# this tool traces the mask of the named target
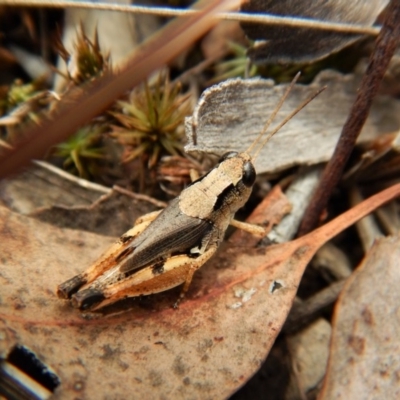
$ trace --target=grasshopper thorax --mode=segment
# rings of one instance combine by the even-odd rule
[[[234,213],[246,203],[251,193],[256,176],[255,170],[250,156],[246,153],[229,152],[222,157],[217,165],[204,176],[182,192],[179,198],[179,206],[182,212],[191,217],[203,219],[214,222],[218,219],[223,218],[229,222],[233,217]]]
[[[255,181],[256,177],[256,172],[250,157],[247,153],[240,153],[232,151],[226,153],[220,158],[219,163],[224,163],[227,165],[223,168],[228,171],[232,166],[232,171],[240,177],[239,180],[234,176],[232,176],[232,180],[237,180],[237,181],[241,180],[243,184],[247,187],[252,187]],[[226,161],[230,159],[232,161]]]

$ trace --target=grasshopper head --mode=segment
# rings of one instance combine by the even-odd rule
[[[219,163],[224,171],[231,177],[233,183],[236,184],[241,181],[245,187],[250,188],[252,187],[255,181],[256,177],[256,172],[250,157],[247,153],[240,153],[232,151],[226,153],[220,158]]]

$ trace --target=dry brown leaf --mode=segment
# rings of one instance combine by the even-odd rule
[[[372,399],[394,399],[400,397],[399,375],[400,367],[400,330],[399,315],[400,293],[400,234],[377,241],[371,249],[362,264],[349,279],[337,303],[333,325],[333,333],[327,375],[319,399],[351,399],[355,398]]]
[[[303,330],[287,338],[287,342],[293,362],[296,373],[297,383],[302,393],[306,393],[314,389],[323,379],[329,355],[329,342],[331,335],[331,326],[324,318],[319,318]]]
[[[3,262],[1,281],[2,301],[0,308],[1,329],[5,339],[0,344],[3,355],[17,342],[30,348],[55,370],[61,381],[60,398],[69,398],[79,395],[85,398],[94,398],[100,392],[112,394],[114,398],[125,397],[133,390],[137,397],[145,397],[151,392],[153,397],[165,396],[177,398],[217,398],[226,397],[249,378],[261,364],[288,311],[297,287],[294,276],[288,276],[295,265],[285,266],[278,275],[284,286],[271,294],[273,269],[269,272],[259,266],[264,258],[265,249],[246,252],[241,249],[222,249],[217,258],[197,275],[188,300],[183,303],[177,312],[170,307],[177,295],[176,291],[144,302],[134,301],[128,305],[134,308],[119,316],[89,320],[82,319],[67,303],[57,299],[54,293],[57,284],[78,272],[94,258],[95,248],[100,254],[107,246],[106,240],[93,234],[59,229],[1,209],[1,231],[4,239],[0,245]],[[268,298],[268,307],[263,306]],[[119,378],[124,371],[124,380]],[[80,387],[80,393],[73,390]]]
[[[144,299],[127,300],[112,307],[102,318],[84,319],[67,303],[56,298],[54,291],[60,282],[79,272],[107,247],[109,239],[85,232],[57,228],[0,208],[0,230],[3,239],[0,243],[0,254],[2,254],[0,320],[1,339],[0,353],[5,354],[17,343],[27,346],[55,371],[61,380],[61,386],[57,389],[59,398],[96,398],[99,393],[112,394],[113,398],[125,398],[133,392],[137,398],[147,397],[192,398],[218,398],[227,397],[246,381],[261,365],[280,330],[289,311],[302,275],[308,262],[320,245],[344,228],[385,201],[400,194],[400,184],[371,198],[323,227],[296,241],[267,248],[252,249],[224,244],[215,258],[197,273],[188,297],[176,311],[171,308],[178,292],[172,291]],[[125,309],[123,314],[114,313]]]
[[[394,179],[398,178],[400,171],[400,133],[397,131],[381,135],[370,141],[363,143],[357,148],[353,158],[354,160],[351,167],[343,178],[351,182],[381,182],[390,179]]]
[[[275,126],[307,98],[326,85],[327,89],[309,104],[280,130],[263,149],[255,164],[258,173],[280,171],[292,166],[305,164],[309,165],[319,163],[330,159],[355,96],[358,82],[354,75],[344,76],[334,71],[323,71],[311,85],[295,85],[271,126]],[[214,153],[220,155],[232,150],[232,142],[236,151],[244,151],[262,130],[263,126],[288,85],[275,85],[269,80],[255,78],[245,80],[239,79],[229,80],[205,90],[192,116],[186,120],[187,151],[198,151]],[[383,97],[377,97],[364,127],[361,140],[374,138],[383,133],[393,131],[400,127],[400,101]]]
[[[249,51],[249,55],[255,63],[287,63],[312,62],[325,57],[332,53],[336,52],[354,42],[363,36],[339,32],[334,32],[287,26],[272,26],[250,23],[243,23],[242,27],[250,39],[255,40],[255,44]],[[309,18],[320,21],[324,21],[364,25],[371,26],[388,3],[388,0],[359,0],[355,1],[339,0],[314,0],[311,5],[308,0],[247,0],[242,7],[243,11],[254,13],[267,13],[278,16]]]

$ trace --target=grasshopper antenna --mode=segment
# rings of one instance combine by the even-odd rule
[[[270,125],[281,108],[289,94],[292,90],[294,86],[301,74],[300,70],[295,76],[286,90],[284,94],[268,119],[264,125],[263,129],[246,151],[247,154],[251,154],[250,153],[267,131]]]
[[[277,132],[290,120],[299,112],[309,103],[322,92],[328,87],[324,86],[317,91],[302,103],[291,113],[286,117],[285,117],[283,121],[269,133],[263,141],[261,145],[256,152],[253,158],[253,162],[257,158],[262,149],[275,133]],[[288,88],[290,92],[295,82],[295,78],[297,80],[299,73],[298,73]],[[285,100],[289,91],[287,90],[283,96],[283,100]],[[279,110],[278,106],[275,113],[274,109],[274,116]],[[255,141],[259,142],[260,136],[259,135]],[[268,119],[269,124],[271,123]],[[279,103],[279,108],[281,105]],[[280,102],[281,103],[282,99]]]

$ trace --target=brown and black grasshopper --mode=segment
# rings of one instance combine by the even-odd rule
[[[235,213],[247,202],[256,178],[256,173],[253,163],[259,152],[271,136],[276,132],[311,100],[310,98],[300,106],[263,140],[263,136],[296,81],[296,77],[273,112],[261,134],[244,153],[231,152],[226,153],[212,170],[189,186],[163,210],[145,215],[137,220],[133,228],[120,237],[120,239],[87,270],[59,285],[57,293],[60,298],[71,299],[73,305],[80,310],[96,310],[123,298],[159,293],[183,284],[181,295],[175,305],[183,298],[189,287],[194,274],[216,251],[223,239],[227,228],[230,224],[262,237],[265,230],[261,227],[233,220]]]

